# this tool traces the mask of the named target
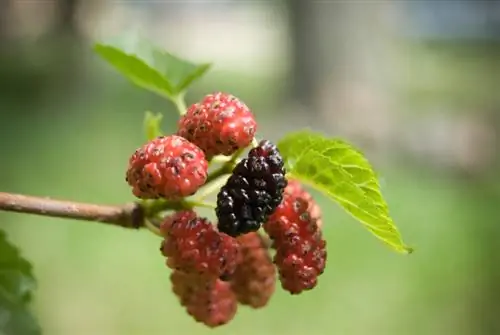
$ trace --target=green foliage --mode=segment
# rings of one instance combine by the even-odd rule
[[[144,121],[144,131],[146,135],[147,140],[151,140],[157,137],[162,135],[163,133],[161,130],[161,122],[163,118],[163,116],[161,113],[153,114],[153,112],[147,111],[145,112]]]
[[[370,164],[363,154],[349,144],[342,140],[325,138],[323,135],[305,130],[289,134],[279,141],[278,146],[285,160],[287,169],[291,176],[319,190],[332,199],[339,203],[345,210],[362,223],[373,234],[398,252],[409,253],[413,250],[405,245],[398,230],[389,214],[388,207],[382,195],[377,177]]]
[[[41,331],[35,319],[28,310],[28,305],[31,299],[31,294],[35,287],[35,281],[30,263],[21,257],[17,248],[8,242],[5,232],[0,230],[0,334],[11,335],[30,335],[41,334]]]
[[[94,51],[123,75],[138,86],[149,90],[174,101],[179,96],[183,95],[188,87],[196,80],[205,74],[211,67],[210,63],[197,64],[182,59],[156,46],[146,39],[141,36],[137,33],[125,35],[95,44]]]

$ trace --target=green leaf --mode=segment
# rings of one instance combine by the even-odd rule
[[[371,165],[361,152],[346,142],[340,139],[327,138],[320,134],[305,130],[287,135],[278,143],[278,147],[285,160],[287,170],[291,177],[299,180],[317,189],[333,200],[337,202],[351,215],[362,223],[374,235],[398,252],[411,253],[413,249],[405,245],[400,234],[389,213],[388,206],[382,195],[378,179]]]
[[[17,248],[8,242],[6,236],[5,232],[0,230],[0,334],[11,335],[16,335],[20,334],[27,335],[32,335],[41,334],[41,330],[36,320],[29,311],[28,305],[31,300],[32,293],[36,286],[30,263],[21,257]]]
[[[161,130],[161,122],[163,118],[163,116],[161,113],[157,113],[156,115],[149,111],[146,111],[144,119],[144,129],[146,136],[147,139],[150,140],[162,135],[163,133]]]
[[[187,88],[196,80],[203,76],[211,67],[211,63],[196,64],[178,57],[170,53],[155,45],[145,38],[141,37],[139,33],[135,32],[95,44],[94,51],[123,75],[137,85],[168,98],[173,100],[178,96],[184,93]]]

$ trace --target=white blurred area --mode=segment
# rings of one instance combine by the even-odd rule
[[[439,84],[443,77],[442,68],[448,62],[432,49],[419,48],[419,52],[427,52],[422,57],[402,42],[401,32],[408,29],[409,13],[404,11],[403,2],[379,1],[341,2],[313,1],[308,15],[312,17],[307,28],[308,38],[312,47],[304,73],[310,73],[314,81],[314,90],[309,95],[309,103],[305,104],[295,97],[295,92],[290,92],[280,104],[283,113],[271,116],[281,118],[285,112],[289,122],[280,124],[279,131],[286,132],[300,125],[314,128],[348,138],[368,151],[374,160],[398,149],[427,164],[451,167],[466,173],[480,171],[489,165],[495,154],[495,125],[491,123],[491,111],[480,102],[464,104],[425,98],[425,102],[414,107],[413,101],[408,101],[406,96],[438,89],[436,94],[457,94],[458,100],[465,95],[460,90],[444,93],[438,90],[451,84],[446,82]],[[293,44],[285,1],[109,1],[89,0],[81,2],[77,13],[80,28],[89,40],[116,35],[131,29],[138,29],[156,43],[175,53],[195,61],[209,61],[215,64],[214,71],[229,71],[249,74],[255,77],[285,76],[296,71],[290,58]],[[19,1],[13,1],[9,20],[18,35],[35,37],[44,32],[56,13],[56,1]],[[455,72],[449,82],[469,83],[487,78],[490,74],[486,68],[477,76],[478,68],[468,69],[470,64],[484,62],[484,55],[469,55],[466,50],[463,57],[459,52],[453,56]],[[455,8],[457,25],[466,20],[470,26],[472,20]],[[268,131],[274,131],[274,122],[268,122]]]
[[[91,40],[114,36],[128,30],[136,29],[158,44],[173,52],[194,60],[208,60],[215,63],[217,68],[251,72],[258,71],[286,71],[288,63],[287,56],[288,47],[286,21],[282,6],[265,6],[266,2],[258,1],[245,1],[241,4],[230,1],[109,1],[90,0],[81,4],[78,13],[79,24],[86,36]],[[34,37],[43,34],[53,20],[58,5],[55,1],[21,1],[13,1],[13,20],[16,24],[15,34]]]

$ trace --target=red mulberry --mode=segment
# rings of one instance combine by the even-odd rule
[[[312,196],[308,191],[304,189],[300,182],[296,180],[288,180],[288,184],[286,188],[285,187],[285,192],[290,194],[299,198],[303,198],[308,204],[308,212],[311,218],[311,220],[315,221],[319,228],[323,227],[322,226],[322,212],[320,206],[316,202]]]
[[[223,233],[218,232],[210,222],[206,218],[196,217],[186,212],[168,220],[171,221],[166,238],[162,243],[161,248],[163,255],[167,257],[167,265],[173,269],[181,270],[187,273],[196,273],[210,275],[216,277],[225,277],[231,275],[234,271],[239,260],[239,244],[235,239]]]
[[[173,199],[185,197],[193,194],[205,183],[207,176],[208,163],[202,150],[198,147],[180,136],[173,135],[159,137],[149,142],[140,148],[136,150],[129,160],[129,163],[126,175],[126,180],[131,187],[133,194],[139,198],[147,199],[162,198]]]
[[[209,327],[214,328],[228,323],[233,319],[237,311],[237,300],[228,283],[212,277],[201,276],[198,274],[189,274],[179,271],[173,271],[170,278],[173,291],[179,299],[182,306],[186,308],[187,313],[197,321],[202,323]]]
[[[240,304],[251,306],[253,308],[260,308],[266,306],[275,291],[276,275],[276,270],[269,253],[268,247],[260,234],[256,233],[249,233],[238,237],[241,248],[242,258],[231,278],[231,286],[237,297]]]
[[[327,255],[326,248],[326,242],[322,237],[322,233],[317,224],[316,220],[311,217],[309,202],[295,192],[285,191],[283,202],[278,207],[274,213],[264,225],[265,230],[273,241],[273,246],[276,250],[274,261],[278,268],[282,287],[286,290],[293,294],[298,294],[305,290],[309,290],[313,288],[317,285],[317,277],[322,274],[325,268]]]
[[[177,134],[185,138],[200,147],[205,153],[208,159],[216,155],[230,155],[239,149],[247,147],[253,139],[257,128],[257,125],[253,115],[248,107],[241,101],[237,98],[229,94],[219,92],[207,95],[200,102],[192,105],[188,108],[187,112],[179,121]]]

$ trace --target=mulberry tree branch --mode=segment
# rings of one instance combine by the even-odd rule
[[[104,223],[117,226],[136,229],[144,226],[144,212],[142,206],[136,203],[131,203],[118,206],[90,204],[32,196],[0,192],[0,210],[5,211],[38,215],[51,217],[66,218]]]
[[[131,228],[135,229],[144,227],[157,234],[156,227],[149,224],[146,220],[156,217],[159,212],[171,210],[176,211],[186,209],[191,209],[195,207],[215,208],[215,204],[207,202],[202,199],[183,199],[177,200],[155,199],[144,200],[120,205],[107,205],[83,203],[65,200],[59,200],[46,197],[41,197],[10,193],[0,192],[0,211],[4,211],[38,215],[42,216],[73,219],[77,220],[98,222],[126,228]],[[212,172],[206,180],[204,187],[214,192],[213,184],[220,188],[217,183],[218,178],[230,173],[234,167],[235,159],[233,158],[218,169]]]

